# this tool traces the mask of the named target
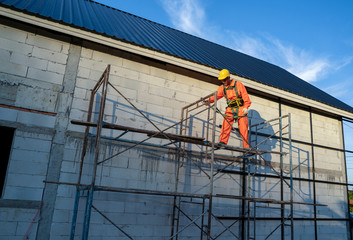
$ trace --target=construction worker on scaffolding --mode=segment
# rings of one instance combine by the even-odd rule
[[[248,129],[248,117],[247,119],[248,109],[251,104],[246,88],[240,81],[236,81],[230,78],[230,72],[226,69],[222,69],[219,74],[218,80],[222,82],[217,91],[217,100],[225,97],[227,101],[227,107],[225,112],[220,137],[219,146],[223,146],[227,145],[230,135],[235,118],[238,120],[238,125],[240,134],[243,140],[243,148],[249,148]],[[214,102],[214,95],[205,102],[207,104]]]

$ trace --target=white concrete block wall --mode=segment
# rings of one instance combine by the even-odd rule
[[[256,221],[256,239],[266,239],[273,230],[280,225],[280,221],[258,221],[260,220]],[[281,239],[281,232],[277,230],[277,231],[274,232],[269,239],[271,238],[276,239]],[[250,227],[250,237],[252,237],[254,236],[253,229],[253,224],[251,224]],[[285,230],[287,234],[290,234],[290,230],[288,226]],[[291,235],[287,235],[285,236],[289,236]]]
[[[35,217],[38,210],[36,209],[26,209],[16,208],[18,209],[10,208],[0,208],[0,239],[22,240],[26,235],[28,239],[35,239],[36,235],[38,218],[37,217],[31,226],[32,221]]]
[[[319,180],[338,182],[344,183],[346,180],[345,176],[345,172],[344,153],[334,150],[327,149],[316,147],[314,149],[315,169],[316,179]]]
[[[19,85],[18,88],[17,92],[16,103],[15,104],[22,107],[30,109],[41,109],[42,111],[53,112],[55,111],[56,101],[58,93],[57,92],[46,89],[36,88],[28,88],[27,86]]]
[[[250,96],[252,103],[248,116],[249,122],[249,127],[251,131],[250,137],[251,145],[253,146],[258,145],[258,149],[262,150],[273,151],[280,151],[279,145],[279,141],[277,139],[273,138],[264,141],[267,137],[260,136],[256,136],[255,132],[271,135],[275,134],[278,138],[279,133],[275,133],[279,131],[278,121],[273,122],[269,123],[257,127],[252,127],[250,126],[265,122],[268,120],[277,119],[279,116],[279,104],[257,96]],[[275,163],[280,161],[279,157],[275,155],[271,155],[267,154],[262,156],[270,163]],[[288,120],[283,120],[283,126],[285,126]]]
[[[306,179],[313,179],[313,172],[312,153],[311,146],[309,145],[296,143],[292,143],[292,173],[293,177],[301,178]],[[284,166],[285,172],[285,176],[290,176],[289,158],[287,155],[284,159],[285,168]],[[288,152],[290,151],[285,151]]]
[[[300,231],[295,231],[294,234],[294,239],[308,240],[315,239],[315,226],[313,221],[295,221],[294,224],[294,229],[300,229]],[[287,231],[289,230],[288,228]],[[320,239],[322,238],[317,238]]]
[[[47,129],[52,129],[54,126],[55,121],[55,117],[53,116],[39,113],[24,111],[14,109],[6,108],[0,108],[0,121],[6,121],[15,122],[21,124],[25,125],[23,126],[39,127]]]
[[[164,237],[169,236],[170,230],[165,227],[165,223],[171,221],[167,218],[172,210],[171,205],[172,197],[155,197],[141,195],[112,193],[106,192],[96,192],[94,204],[99,210],[110,216],[113,220],[119,224],[129,224],[124,220],[134,217],[130,222],[131,225],[124,228],[127,232],[130,229],[131,234],[141,239],[155,236],[155,231],[161,233],[161,229],[165,228]],[[171,191],[174,186],[170,167],[164,165],[171,165],[170,156],[163,156],[169,152],[161,153],[145,150],[143,152],[135,149],[105,163],[103,168],[98,169],[97,183],[106,186],[116,187],[149,189],[153,190],[157,189],[157,184],[162,183],[167,183],[170,185],[163,190]],[[62,229],[63,224],[63,219],[70,218],[69,222],[71,222],[71,212],[73,208],[73,197],[75,193],[74,187],[64,185],[59,187],[55,213],[55,222],[52,228],[52,235],[59,238],[68,235],[71,225],[64,224],[68,228]],[[109,237],[118,236],[123,236],[112,225],[96,213],[92,215],[92,228],[90,228],[90,238],[105,236]],[[79,169],[77,165],[80,154],[78,154],[82,147],[78,141],[72,139],[67,147],[64,162],[62,166],[62,171],[68,174],[75,172],[76,177]],[[101,156],[107,156],[109,151],[115,152],[125,147],[114,146],[112,143],[108,143],[102,146]],[[166,171],[162,171],[158,168],[169,169]],[[86,172],[85,168],[91,168],[88,166],[84,166],[84,172]],[[82,218],[78,223],[82,223]],[[129,185],[131,181],[133,186]],[[90,182],[89,178],[85,179]]]
[[[81,54],[75,91],[70,113],[70,119],[86,121],[90,92],[105,69],[107,64],[111,64],[110,80],[113,85],[162,129],[180,120],[181,108],[215,91],[217,86],[175,73],[99,51],[83,47]],[[54,39],[4,26],[0,26],[0,70],[6,76],[15,76],[16,81],[9,83],[0,79],[4,85],[18,86],[15,106],[31,108],[43,111],[54,112],[58,92],[63,81],[69,46],[68,42]],[[98,167],[97,176],[97,183],[105,186],[174,191],[175,153],[139,147],[122,154]],[[124,229],[138,239],[162,239],[169,236],[172,207],[172,198],[140,195],[100,192],[95,195],[94,204],[111,217],[118,225],[125,225]],[[48,162],[52,135],[41,133],[16,132],[7,179],[8,183],[4,197],[15,199],[24,199],[17,192],[31,190],[26,195],[26,200],[40,200],[46,170],[44,163]],[[71,186],[61,185],[58,189],[51,232],[53,239],[67,239],[70,231],[75,188]],[[106,110],[105,121],[127,126],[155,130],[118,94],[109,88]],[[80,164],[82,141],[77,135],[83,136],[84,127],[70,124],[59,181],[76,183]],[[314,113],[314,143],[337,147],[342,147],[340,122]],[[180,170],[181,176],[178,190],[188,192],[205,193],[209,192],[209,178],[188,160]],[[318,179],[331,180],[331,172],[337,181],[342,180],[342,175],[337,177],[337,173],[343,169],[341,156],[335,152],[329,152],[315,149],[315,161],[318,161]],[[253,103],[250,109],[249,118],[253,124],[278,117],[280,104],[257,96],[250,96]],[[20,112],[6,109],[6,114],[0,114],[1,120],[19,122],[29,126],[37,126],[52,129],[55,122],[55,117]],[[334,200],[333,195],[345,200],[344,189],[325,189],[326,185],[317,189],[318,201],[329,203],[331,208],[320,209],[319,215],[344,216],[344,210],[341,204]],[[293,138],[304,141],[309,141],[308,112],[283,105],[281,114],[292,113]],[[310,177],[311,148],[297,144],[294,147],[294,176]],[[93,210],[90,239],[123,237],[124,236]],[[215,184],[215,192],[222,194],[241,194],[241,177],[237,175],[220,174]],[[252,181],[256,197],[279,199],[280,195],[278,180],[269,178]],[[217,213],[224,216],[240,214],[239,200],[217,199],[215,208]],[[297,201],[310,202],[312,189],[309,183],[294,183],[299,192],[294,196]],[[102,145],[100,160],[129,146],[107,141]],[[90,183],[93,157],[92,142],[90,144],[83,170],[83,183]],[[258,224],[260,235],[265,237],[270,226],[275,227],[276,222]],[[193,136],[203,136],[202,123],[195,120],[192,132]],[[199,237],[200,232],[193,227],[182,233],[185,238]],[[123,137],[128,140],[140,141],[146,137],[135,133],[130,133]],[[76,235],[80,232],[84,204],[81,204]],[[194,206],[187,208],[194,217],[200,214],[199,207]],[[237,136],[232,136],[230,144],[240,147],[241,141]],[[110,130],[104,130],[103,135],[111,137],[118,135]],[[312,208],[297,206],[298,211],[309,211],[312,217]],[[12,231],[20,225],[18,221],[6,227]],[[277,151],[279,147],[267,142],[265,146]],[[225,101],[221,99],[217,107],[224,111]],[[271,162],[278,165],[279,157],[271,157]],[[20,171],[18,165],[28,166],[25,173]],[[31,164],[27,163],[23,156],[31,156]],[[264,173],[271,173],[270,169],[262,165]],[[307,235],[302,239],[310,239],[311,230],[307,230]],[[268,216],[267,212],[260,210],[259,215]],[[222,117],[217,117],[217,124],[222,124]],[[154,140],[150,143],[161,144],[162,140]],[[208,163],[203,163],[203,168],[209,169]],[[180,225],[189,224],[186,218]],[[233,166],[232,170],[240,170],[239,166]],[[215,229],[224,230],[215,223]],[[328,190],[330,198],[323,194]],[[278,217],[278,212],[273,212],[273,216]],[[238,233],[239,225],[233,230]],[[30,87],[24,86],[24,79]],[[174,128],[168,132],[177,133]],[[197,157],[193,157],[197,162],[201,161]],[[227,232],[224,239],[231,235]],[[33,96],[29,102],[27,96]],[[234,212],[225,209],[232,208]]]
[[[313,114],[312,118],[313,124],[313,133],[314,143],[326,146],[343,149],[343,143],[341,122],[338,120],[331,118],[326,117],[318,114]]]
[[[308,142],[311,142],[311,138],[310,119],[310,115],[309,111],[304,110],[296,108],[283,104],[281,105],[282,109],[282,115],[286,115],[290,113],[291,115],[291,121],[292,139]]]
[[[42,192],[44,185],[43,181],[46,179],[47,167],[50,151],[52,135],[25,132],[17,130],[14,137],[12,150],[9,162],[6,179],[5,190],[4,188],[3,198],[7,199],[28,200],[41,200]]]
[[[107,65],[111,63],[111,72],[110,79],[114,86],[126,96],[137,108],[150,114],[161,115],[159,121],[167,122],[170,126],[170,122],[176,122],[180,120],[181,108],[186,105],[197,100],[201,97],[200,92],[206,95],[215,90],[215,87],[210,84],[205,84],[198,81],[193,83],[195,87],[189,87],[191,79],[174,73],[172,73],[149,66],[95,51],[91,51],[84,49],[80,64],[79,76],[87,78],[91,82],[91,86],[83,86],[80,82],[78,87],[84,87],[88,90],[93,87]],[[128,114],[121,114],[117,116],[117,123],[123,125],[128,125],[134,127],[139,127],[141,121],[144,122],[136,111],[130,109]],[[117,102],[119,106],[129,107],[129,104],[124,100],[113,90],[109,90],[109,101]],[[77,104],[81,107],[73,107],[75,110],[84,108],[82,104]],[[107,117],[114,121],[114,116]],[[108,114],[112,107],[108,106]],[[136,137],[129,137],[129,139],[136,139]],[[137,121],[130,121],[136,118]],[[83,81],[88,82],[84,78]]]
[[[2,52],[0,62],[0,71],[4,76],[0,81],[4,82],[8,85],[14,84],[18,85],[18,87],[15,105],[21,107],[44,111],[54,112],[58,89],[57,86],[62,84],[68,52],[69,43],[46,37],[42,35],[23,31],[0,24],[0,51]],[[18,76],[17,80],[10,83],[6,79],[11,78],[8,76]]]
[[[298,217],[299,218],[303,217],[310,218],[314,218],[314,206],[312,205],[303,205],[306,204],[313,204],[314,202],[314,186],[312,182],[302,181],[293,181],[293,201],[296,202],[293,206],[294,212],[294,217]],[[284,197],[284,201],[285,201],[289,202],[291,197],[290,196],[290,188],[286,185],[284,185],[284,189],[283,193]],[[290,205],[286,205],[286,211],[287,217],[290,213]],[[303,204],[295,204],[297,203],[305,203]],[[290,183],[290,181],[287,182]]]
[[[342,221],[343,222],[337,221],[329,221],[331,222],[321,221],[323,222],[318,222],[318,239],[322,240],[339,239],[348,239],[350,238],[349,233],[349,231],[347,231],[347,223]]]
[[[68,53],[70,39],[64,36],[59,40],[44,36],[42,30],[24,31],[0,24],[0,46],[1,56],[0,60],[1,84],[1,95],[11,89],[11,98],[6,100],[1,99],[0,103],[17,107],[20,109],[0,108],[0,120],[2,125],[16,127],[2,198],[7,201],[18,200],[41,201],[44,185],[43,181],[47,179],[47,170],[56,116],[44,114],[37,112],[24,111],[22,108],[53,113],[56,112],[58,92],[61,91]],[[2,218],[0,220],[5,221],[8,229],[15,229],[15,233],[3,239],[22,239],[34,216],[33,209],[24,209],[18,208],[1,208],[1,212],[7,212],[15,211],[19,220]],[[35,222],[28,238],[36,238],[37,223]],[[26,212],[33,213],[30,220],[26,219]]]
[[[41,201],[43,189],[46,176],[52,135],[45,133],[35,133],[17,129],[14,134],[13,145],[9,161],[2,198],[9,200],[22,200]],[[0,208],[0,224],[2,228],[0,231],[0,239],[23,239],[28,229],[31,228],[27,236],[34,239],[36,235],[38,216],[30,228],[32,220],[35,216],[38,209],[8,208]],[[8,112],[10,112],[20,114],[15,109]],[[31,123],[34,124],[41,124],[41,121]],[[35,113],[26,113],[27,117]],[[31,125],[28,121],[21,123]],[[46,118],[45,115],[42,120]]]
[[[14,135],[12,146],[2,198],[8,200],[20,200],[41,201],[43,189],[46,177],[53,131],[55,117],[38,113],[27,112],[14,109],[0,108],[0,121],[16,123],[14,126],[19,126]],[[0,208],[0,225],[8,230],[0,231],[0,239],[22,239],[30,225],[31,222],[35,215],[36,209],[8,208]],[[37,218],[29,233],[29,238],[35,238],[38,218]],[[28,219],[29,214],[32,219]]]
[[[85,86],[87,90],[93,87],[107,65],[112,63],[110,79],[112,83],[129,99],[140,109],[153,114],[158,114],[163,113],[163,118],[179,121],[180,117],[180,109],[184,106],[216,90],[216,86],[198,81],[181,75],[169,72],[149,66],[95,51],[85,49],[82,55],[79,72],[79,76],[86,77],[85,82],[90,82],[91,86]],[[257,102],[254,98],[255,108],[257,103],[259,109],[263,109],[267,107],[269,111],[262,111],[265,113],[273,112],[273,109],[278,109],[278,104],[274,104],[267,100],[259,99]],[[139,124],[131,120],[131,116],[123,116],[118,116],[117,121],[124,125],[129,124]],[[122,102],[124,104],[128,104],[117,95],[112,89],[111,93],[114,101]],[[74,110],[78,109],[81,111],[84,106],[78,102],[79,107],[74,106]],[[219,106],[223,109],[225,105],[225,101],[220,100]],[[240,139],[236,138],[234,145],[241,145]],[[222,118],[219,116],[218,124],[222,124]],[[194,134],[202,136],[196,130]],[[273,115],[270,117],[275,117],[278,115]],[[135,113],[131,112],[132,116]]]
[[[108,63],[112,63],[111,74],[111,80],[116,87],[130,100],[142,110],[152,114],[158,114],[163,113],[160,118],[165,118],[177,121],[180,115],[177,110],[187,104],[196,100],[201,96],[200,92],[206,95],[215,90],[214,86],[210,85],[206,87],[202,84],[198,85],[198,81],[193,80],[179,75],[162,70],[157,70],[152,67],[100,53],[96,51],[86,50],[82,56],[82,70],[79,70],[84,82],[93,84],[100,75]],[[304,141],[310,141],[309,113],[305,111],[286,106],[284,105],[282,109],[283,114],[291,113],[293,126],[292,131],[294,139]],[[278,117],[279,107],[278,103],[263,99],[255,96],[251,96],[253,103],[251,108],[252,112],[249,117],[254,122],[260,122]],[[307,178],[312,178],[311,173],[311,147],[304,145],[296,144],[293,149],[295,161],[294,162],[294,176],[303,177],[304,172]],[[120,177],[121,186],[128,184],[129,187],[144,187],[148,186],[153,188],[157,186],[145,183],[141,185],[135,178],[142,175],[136,176],[130,172],[124,174],[117,171],[118,175],[114,175],[112,167],[108,170],[104,171],[101,182],[110,185],[115,184]],[[136,113],[130,110],[130,115],[119,115],[116,119],[118,124],[130,126],[145,126],[141,117],[136,117]],[[306,202],[312,201],[312,185],[305,183],[296,183],[295,188],[299,188],[298,193],[294,198]],[[197,177],[189,179],[193,186],[184,185],[184,190],[187,189],[192,192],[204,190],[208,180],[201,174]],[[279,199],[278,181],[265,181],[264,186],[268,191],[267,197],[272,198]],[[117,96],[114,96],[114,91],[110,91],[108,99],[113,102],[124,101]],[[300,205],[296,207],[301,212],[309,211],[308,215],[312,216],[312,207],[304,207]],[[114,111],[114,103],[108,103],[107,108],[108,112]],[[143,139],[135,135],[127,139],[139,140]],[[81,91],[86,92],[90,90],[86,85],[80,84],[79,86],[87,89]],[[113,122],[116,121],[112,113],[108,118]],[[124,103],[124,111],[129,109],[128,104]],[[272,162],[279,162],[279,158],[273,158]],[[136,163],[142,160],[137,158],[133,160]],[[135,176],[133,181],[129,180],[130,176]],[[82,98],[88,95],[84,93],[80,97]],[[289,162],[284,168],[288,170]],[[222,191],[226,191],[227,189],[218,188]],[[173,105],[173,109],[167,108]],[[79,111],[85,111],[82,107]],[[193,131],[197,135],[199,131]],[[220,101],[219,105],[225,104]],[[277,145],[273,150],[278,149]],[[198,124],[197,127],[203,124]]]
[[[249,121],[251,118],[251,124],[255,124],[259,123],[276,118],[278,118],[279,114],[279,104],[275,102],[256,96],[250,95],[251,102],[252,102],[251,106],[249,110],[249,116],[248,114]]]
[[[346,202],[347,196],[347,192],[344,186],[317,184],[317,203],[324,204],[328,206],[318,206],[317,209],[318,213],[318,217],[325,218],[347,218],[348,212],[348,207]]]
[[[94,206],[107,216],[116,224],[121,227],[130,235],[138,239],[160,237],[167,237],[171,229],[166,227],[166,223],[170,222],[169,215],[171,212],[170,206],[172,201],[172,197],[162,197],[139,195],[137,198],[135,194],[121,193],[95,192]],[[125,236],[110,223],[100,215],[93,210],[91,222],[92,223],[89,234],[90,237],[120,237]],[[78,230],[76,233],[79,237],[80,233],[79,229],[83,218],[81,210],[78,219]],[[60,231],[56,234],[53,232],[54,236],[60,235]],[[155,230],[158,230],[160,235],[156,235]],[[104,233],[99,229],[105,229]],[[64,212],[64,217],[66,217],[66,213]]]
[[[242,179],[240,175],[229,173],[231,174],[221,174],[223,173],[216,175],[214,181],[214,186],[213,190],[215,194],[220,194],[233,195],[237,196],[241,195],[242,187],[241,189],[242,183]],[[206,182],[203,186],[205,192],[210,191],[209,186],[210,185]],[[218,200],[221,202],[226,201],[225,199],[221,200]]]
[[[102,172],[98,169],[97,183],[109,183],[101,185],[116,187],[132,187],[146,189],[172,191],[174,187],[174,171],[175,163],[170,159],[170,155],[165,156],[165,154],[152,151],[135,149],[128,152],[127,156],[123,155],[106,163]],[[131,234],[139,239],[155,237],[157,232],[161,238],[166,237],[170,234],[170,228],[168,228],[170,221],[169,217],[172,210],[172,197],[158,197],[128,194],[100,192],[94,200],[94,206],[101,207],[103,211],[119,223],[123,225],[129,223],[125,221],[127,212],[136,219],[132,221],[131,226],[126,227],[127,232],[129,229]],[[59,188],[60,195],[58,198],[57,203],[60,213],[54,215],[60,215],[58,222],[67,218],[69,207],[73,207],[73,203],[68,199],[75,194],[65,188],[71,188],[64,186]],[[97,237],[102,233],[99,226],[108,231],[107,236],[114,233],[114,228],[100,217],[94,214],[92,218],[94,225],[90,231],[90,237]],[[199,173],[197,178],[191,173],[189,178],[196,190],[201,189],[201,192],[208,192],[209,188],[203,189],[209,182],[208,177],[201,177],[204,173]],[[230,189],[234,191],[239,191],[238,184],[233,178],[228,177],[226,185],[234,187],[225,188],[224,183],[221,179],[215,183],[216,189],[220,188],[221,192]],[[79,157],[74,149],[75,140],[72,145],[68,147],[69,152],[65,158],[65,162],[69,162],[71,157]],[[189,206],[186,210],[192,215],[196,217],[200,212],[200,205],[194,208]],[[77,166],[63,163],[63,171],[78,171]],[[106,155],[105,151],[110,151],[115,152],[114,146],[108,143],[112,147],[102,147],[102,155]],[[184,235],[190,232],[191,236],[199,236],[199,232],[194,230],[185,231]],[[63,234],[63,231],[52,230],[52,235],[60,237],[56,234]],[[227,201],[220,200],[219,204],[224,207]],[[232,205],[233,209],[237,209],[239,201]],[[238,211],[226,214],[238,215]],[[189,220],[186,220],[180,224],[187,224]],[[146,226],[153,231],[145,231]],[[162,189],[159,187],[161,183],[165,184]],[[185,180],[181,178],[181,187]],[[130,181],[133,181],[134,186],[130,186]],[[144,234],[142,235],[138,234],[141,230]],[[219,214],[225,214],[225,212],[220,211]],[[191,185],[187,184],[183,186],[189,187]],[[113,206],[119,201],[118,206]],[[123,181],[123,185],[119,184]],[[103,182],[110,180],[110,182]]]

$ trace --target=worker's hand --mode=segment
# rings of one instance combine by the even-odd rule
[[[209,101],[205,100],[203,100],[202,103],[207,106],[209,105]]]
[[[247,108],[243,108],[243,114],[246,115],[248,114],[248,109]]]

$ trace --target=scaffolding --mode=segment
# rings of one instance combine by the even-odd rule
[[[210,94],[183,108],[180,121],[162,130],[154,123],[113,85],[109,80],[110,65],[109,64],[91,92],[88,112],[87,121],[72,120],[70,123],[86,127],[82,150],[79,174],[77,183],[59,183],[76,186],[76,193],[71,228],[70,238],[74,240],[75,236],[80,198],[85,197],[84,216],[82,230],[82,239],[88,239],[92,208],[129,239],[134,239],[131,235],[110,219],[94,205],[93,200],[95,191],[103,191],[173,197],[172,217],[170,239],[179,239],[187,228],[193,226],[200,230],[200,239],[217,239],[226,232],[236,239],[257,239],[256,227],[258,220],[259,209],[278,209],[280,213],[280,222],[264,239],[270,238],[274,232],[281,230],[281,239],[294,239],[293,204],[316,205],[311,203],[295,202],[293,198],[292,154],[290,114],[272,120],[250,125],[250,148],[245,148],[233,146],[220,147],[216,142],[215,138],[217,126],[217,114],[221,112],[217,107],[217,93]],[[169,140],[171,145],[176,149],[176,163],[175,186],[174,191],[166,191],[99,186],[96,184],[97,168],[100,164],[110,160],[135,147],[143,144],[151,138],[160,138]],[[155,131],[135,128],[104,122],[104,115],[108,86],[117,93],[154,127]],[[123,131],[114,141],[128,132],[147,134],[147,138],[133,143],[131,146],[102,160],[99,159],[102,128]],[[280,179],[280,199],[265,198],[258,196],[260,192],[249,184],[256,182],[256,172],[260,163]],[[208,178],[208,190],[201,192],[184,192],[179,190],[180,170],[184,165],[188,161],[201,171],[199,172]],[[215,192],[216,177],[222,174],[235,174],[241,177],[241,194],[228,194]],[[94,138],[94,157],[90,184],[82,184],[82,171],[89,141]],[[241,203],[239,211],[233,215],[223,216],[218,216],[214,208],[215,203],[222,199]],[[191,136],[192,132],[191,119],[200,114],[206,116],[204,137],[197,137]],[[279,144],[278,151],[261,149],[262,145],[274,137]],[[278,156],[280,160],[278,172],[264,155]],[[100,90],[100,98],[98,116],[93,122],[95,97]],[[196,162],[190,157],[193,153],[193,146],[197,146],[199,155],[204,159]],[[189,205],[197,205],[201,212],[196,216],[187,212]],[[206,106],[202,102],[212,96],[215,96],[215,103]],[[212,225],[213,220],[222,227],[222,231],[213,231]],[[179,135],[166,132],[179,125]],[[276,132],[269,133],[265,130],[275,125],[279,128]],[[239,233],[235,233],[231,228],[237,223],[239,227]],[[230,152],[232,156],[225,156],[216,152]],[[285,186],[290,198],[285,200]],[[91,133],[90,128],[95,128],[95,134]],[[288,171],[284,171],[284,166],[290,167]],[[233,221],[227,225],[223,221]],[[235,163],[239,171],[234,170]],[[283,162],[286,156],[286,163]]]

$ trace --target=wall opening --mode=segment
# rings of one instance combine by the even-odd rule
[[[0,154],[0,191],[1,197],[2,197],[4,186],[7,168],[9,160],[15,129],[13,128],[8,127],[0,126],[0,131],[1,135],[0,142],[1,149]]]

